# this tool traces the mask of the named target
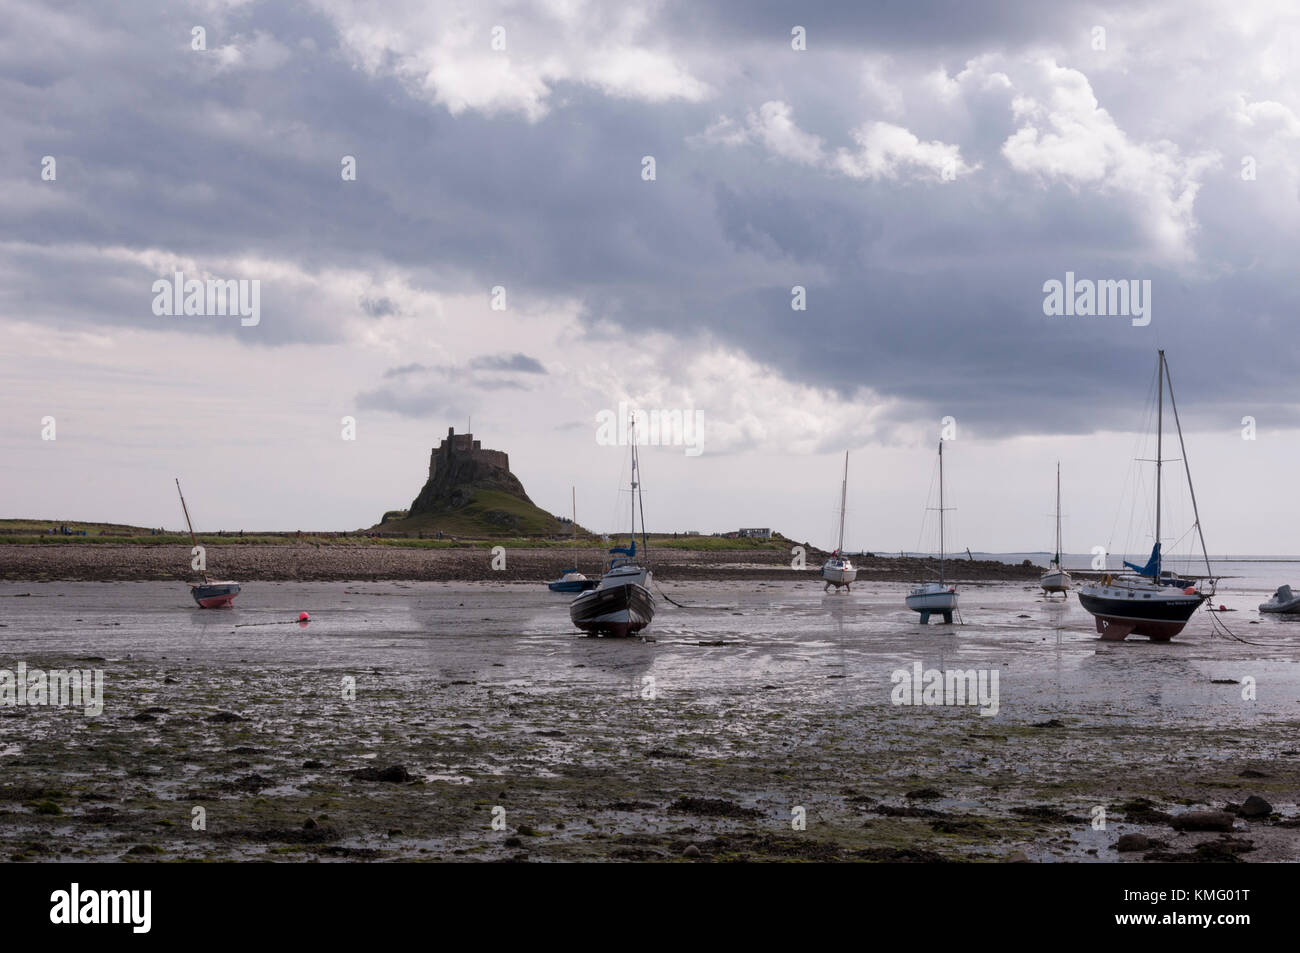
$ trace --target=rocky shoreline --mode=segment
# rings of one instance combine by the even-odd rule
[[[573,565],[595,577],[606,557],[601,549],[505,548],[504,568],[493,569],[493,550],[483,547],[433,549],[359,542],[354,544],[306,542],[282,545],[232,543],[207,550],[209,575],[243,581],[538,581],[555,578]],[[0,581],[162,581],[194,578],[188,548],[169,545],[111,544],[5,544],[0,544]],[[788,553],[770,550],[707,551],[661,548],[651,550],[650,565],[662,580],[802,579],[816,578],[819,561],[816,553],[808,553],[806,569],[793,569]],[[859,581],[909,582],[932,578],[938,570],[936,560],[892,557],[864,557],[859,563]],[[946,563],[947,577],[954,582],[1036,581],[1042,569],[1035,566],[960,559]]]

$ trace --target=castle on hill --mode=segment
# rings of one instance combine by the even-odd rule
[[[565,531],[564,523],[532,503],[519,479],[510,472],[508,453],[485,448],[471,433],[458,434],[449,427],[445,438],[430,452],[427,480],[408,509],[387,511],[374,529],[385,534],[423,535],[429,533],[448,534],[465,538],[483,538],[508,534],[546,536]]]
[[[510,472],[508,454],[502,451],[482,448],[480,441],[475,440],[472,433],[456,434],[453,427],[449,427],[447,437],[431,451],[428,480],[408,511],[412,517],[428,512],[462,507],[470,503],[475,489],[500,490],[533,505],[521,482]]]
[[[440,468],[445,472],[453,470],[457,462],[465,460],[509,471],[508,453],[496,450],[485,450],[481,448],[481,441],[473,439],[472,433],[456,435],[453,427],[449,427],[447,437],[441,441],[440,445],[431,451],[428,481],[433,483]]]

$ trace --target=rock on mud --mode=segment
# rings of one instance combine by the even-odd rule
[[[1170,822],[1171,826],[1176,830],[1183,831],[1231,831],[1235,820],[1234,815],[1224,811],[1192,811],[1173,817]]]
[[[397,783],[403,783],[413,780],[414,776],[409,773],[404,765],[397,764],[385,767],[372,767],[354,770],[350,773],[353,778],[358,780]]]

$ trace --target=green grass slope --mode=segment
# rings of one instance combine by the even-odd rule
[[[498,536],[567,535],[573,531],[569,523],[563,523],[551,514],[511,494],[501,491],[467,486],[462,488],[471,494],[469,502],[459,507],[446,506],[414,517],[387,520],[371,528],[375,532],[410,535],[429,534],[440,531],[445,535],[472,538],[484,538]]]

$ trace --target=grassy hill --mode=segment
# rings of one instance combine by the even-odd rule
[[[445,504],[419,514],[388,518],[370,529],[376,532],[407,535],[430,534],[437,532],[464,538],[486,538],[498,536],[567,535],[572,532],[571,524],[559,520],[551,514],[527,501],[504,491],[467,485],[456,488],[468,496],[468,502],[459,506]]]

